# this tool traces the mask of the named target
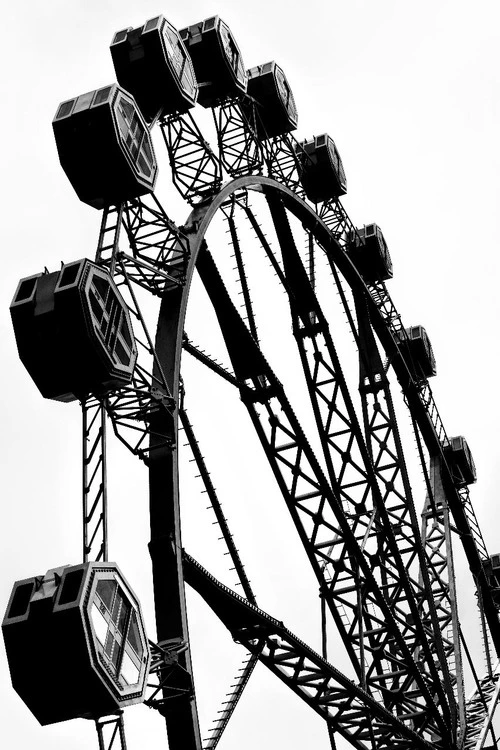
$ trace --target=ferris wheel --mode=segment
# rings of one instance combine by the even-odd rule
[[[429,384],[437,368],[427,331],[420,325],[405,326],[385,284],[392,276],[392,261],[381,229],[374,223],[355,227],[340,202],[347,188],[343,165],[333,139],[326,133],[299,142],[293,135],[299,117],[292,92],[282,68],[272,61],[248,70],[229,27],[217,16],[177,31],[162,15],[115,34],[110,48],[118,82],[60,103],[53,124],[61,164],[80,200],[103,212],[94,259],[71,260],[58,269],[21,279],[10,308],[20,357],[44,398],[81,403],[83,443],[83,560],[15,583],[2,625],[13,685],[42,725],[83,717],[95,720],[100,748],[126,747],[123,708],[142,701],[164,717],[170,750],[210,750],[218,744],[259,661],[324,720],[332,748],[343,741],[359,749],[436,747],[469,750],[498,746],[493,723],[500,687],[500,555],[489,555],[468,493],[477,476],[465,437],[447,435]],[[117,565],[108,561],[106,443],[112,434],[144,465],[149,477],[150,544],[157,633],[147,634],[139,598]],[[286,516],[295,547],[283,546],[276,532],[276,555],[299,554],[315,596],[319,593],[317,642],[305,642],[279,614],[259,604],[238,538],[226,519],[228,504],[243,498],[260,538],[251,538],[256,552],[267,539],[276,504]],[[243,664],[206,740],[200,733],[185,583],[202,598],[242,650]],[[228,583],[195,527],[196,549],[184,544],[184,508],[191,500],[185,464],[195,465],[234,584]],[[461,548],[471,571],[471,585],[466,595],[477,611],[485,658],[478,664],[460,622],[453,556]],[[152,130],[158,130],[169,161],[171,186],[187,205],[184,224],[175,224],[154,191],[158,173]],[[41,672],[58,685],[67,680],[69,650],[79,689],[54,699],[26,675]]]

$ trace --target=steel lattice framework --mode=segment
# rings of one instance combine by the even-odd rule
[[[106,424],[149,471],[151,553],[157,631],[146,703],[165,717],[170,750],[210,750],[216,746],[258,662],[264,665],[325,720],[333,748],[337,734],[358,750],[429,748],[476,750],[496,743],[492,722],[499,695],[500,625],[488,573],[489,557],[466,486],[458,484],[444,453],[448,438],[426,377],[411,370],[401,351],[402,320],[383,281],[365,283],[346,253],[347,241],[357,231],[337,198],[315,205],[307,200],[300,180],[306,153],[291,134],[259,141],[255,126],[258,110],[242,95],[220,101],[212,108],[214,132],[211,142],[191,115],[167,115],[158,120],[171,168],[172,185],[192,208],[183,226],[174,224],[155,195],[104,208],[95,261],[109,269],[121,291],[133,320],[140,355],[131,384],[103,398],[92,397],[83,403],[83,547],[85,560],[107,559]],[[350,665],[349,677],[330,663],[326,647],[321,655],[297,637],[281,621],[260,609],[188,413],[189,390],[180,368],[183,357],[194,360],[240,399],[276,486],[276,498],[284,502],[321,595],[324,617],[333,623]],[[184,589],[185,581],[194,588],[249,654],[204,745],[198,725]],[[240,594],[223,584],[183,549],[180,527],[179,432],[182,428],[241,588]],[[254,282],[257,264],[270,269],[283,296],[302,389],[298,414],[296,393],[271,360]],[[452,544],[462,544],[471,571],[486,651],[486,667],[476,667],[459,622]],[[221,363],[190,335],[185,323],[195,273],[210,308],[226,357]],[[405,408],[424,481],[425,500],[420,503],[399,424]],[[96,722],[100,749],[126,746],[122,714]],[[156,337],[150,333],[150,297],[159,301]],[[469,698],[465,695],[465,663],[475,685]],[[331,316],[329,293],[342,316],[342,328]],[[349,363],[343,339],[349,339]],[[221,247],[222,232],[230,253]],[[228,254],[233,265],[228,276]]]
[[[286,183],[259,175],[236,178],[195,206],[189,219],[178,234],[157,202],[155,211],[140,200],[120,209],[131,251],[120,252],[114,208],[104,214],[97,259],[113,269],[122,286],[130,288],[131,310],[141,320],[132,288],[134,282],[162,299],[156,342],[143,347],[153,360],[155,408],[148,403],[146,419],[134,411],[138,444],[125,437],[130,428],[119,416],[130,404],[128,392],[116,393],[105,405],[116,432],[149,465],[152,512],[159,515],[151,530],[165,530],[152,539],[151,554],[162,591],[169,580],[168,602],[177,596],[179,619],[173,624],[171,614],[158,634],[159,643],[169,643],[169,656],[160,653],[153,673],[161,675],[148,702],[166,715],[170,745],[200,747],[190,680],[184,603],[179,581],[184,575],[251,654],[205,747],[214,748],[258,659],[325,718],[332,736],[337,732],[356,747],[429,746],[458,747],[483,742],[497,699],[495,669],[479,680],[472,698],[465,700],[451,545],[450,512],[456,527],[467,528],[469,562],[484,564],[488,557],[466,489],[456,490],[442,452],[445,433],[427,381],[415,380],[399,352],[396,335],[404,327],[383,281],[366,287],[346,256],[343,239],[353,226],[339,202],[314,210],[297,192],[295,175]],[[326,607],[330,610],[358,679],[350,681],[258,607],[190,423],[182,406],[184,396],[179,366],[183,349],[236,389],[246,407],[318,581]],[[284,388],[259,347],[259,335],[239,236],[241,219],[250,227],[288,298],[291,322],[322,451],[321,464],[292,407]],[[165,494],[165,476],[170,477],[172,497],[178,497],[176,462],[176,403],[179,416],[250,608],[245,611],[241,597],[222,585],[182,549],[180,538],[171,546],[179,530],[178,511],[155,508],[155,493]],[[359,419],[327,319],[315,294],[315,250],[325,253],[359,356]],[[192,342],[183,326],[190,281],[196,268],[211,300],[230,357],[226,368]],[[422,458],[426,450],[431,457],[426,472],[427,499],[420,522],[415,506],[392,398],[387,359],[392,364],[409,406]],[[218,213],[226,224],[243,298],[244,317],[233,303],[206,240],[208,227]],[[264,199],[276,238],[277,251],[266,236],[248,197],[257,191]],[[304,264],[290,223],[298,218],[305,234],[309,261]],[[495,610],[487,584],[483,586],[484,620]],[[108,225],[116,240],[103,247]]]

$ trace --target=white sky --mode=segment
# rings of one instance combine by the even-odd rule
[[[348,191],[344,203],[355,224],[378,222],[388,242],[396,274],[389,287],[406,325],[423,323],[431,337],[439,370],[432,386],[448,434],[465,434],[474,454],[479,480],[473,491],[474,503],[490,553],[500,551],[497,481],[499,405],[495,396],[500,362],[497,343],[500,306],[496,221],[500,198],[500,121],[499,8],[496,0],[420,0],[333,0],[300,4],[255,0],[247,4],[186,2],[166,6],[147,0],[30,1],[4,7],[0,83],[3,112],[0,128],[3,145],[2,234],[4,265],[0,280],[0,337],[4,354],[1,453],[3,459],[4,515],[0,533],[0,609],[5,608],[13,581],[41,573],[53,566],[80,561],[80,427],[78,406],[44,402],[18,359],[8,309],[19,278],[94,253],[101,214],[79,202],[58,163],[51,125],[58,102],[109,83],[115,78],[108,47],[114,32],[163,12],[178,29],[218,13],[231,27],[248,67],[274,59],[285,69],[299,109],[298,138],[329,132],[338,145],[347,175]],[[327,749],[329,745],[323,724],[265,673],[251,685],[220,748],[274,747]],[[112,454],[110,551],[146,605],[146,618],[153,635],[148,584],[146,475],[124,451]],[[10,687],[4,652],[0,648],[0,740],[8,747],[60,750],[98,747],[92,724],[80,720],[42,729]],[[225,686],[216,679],[226,657],[221,628],[203,613],[194,615],[200,708],[204,721],[213,718]],[[292,559],[287,574],[258,567],[250,572],[264,590],[265,604],[273,615],[273,591],[282,591],[297,604],[310,579]],[[129,749],[165,747],[161,719],[141,705],[127,712]],[[158,195],[166,208],[180,224],[190,212],[173,195]],[[262,532],[264,545],[272,543],[268,530],[257,525],[252,534]],[[287,545],[286,526],[274,530],[280,544]],[[459,582],[464,591],[470,585],[464,573]]]

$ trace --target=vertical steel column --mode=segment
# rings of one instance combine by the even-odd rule
[[[169,747],[173,750],[201,750],[202,746],[192,674],[191,654],[189,648],[182,648],[182,644],[189,645],[189,638],[182,563],[182,547],[181,543],[178,456],[178,415],[176,410],[160,409],[150,414],[150,449],[146,459],[149,471],[150,519],[151,540],[149,544],[152,566],[157,638],[158,646],[177,650],[176,667],[170,690],[163,689],[163,701],[157,708],[166,719]],[[176,397],[179,392],[180,366],[180,353],[182,349],[181,317],[183,313],[183,303],[186,299],[183,289],[179,287],[164,294],[161,303],[154,349],[153,379],[165,380],[169,393]]]
[[[123,712],[119,711],[117,714],[109,717],[101,717],[95,721],[99,745],[99,750],[113,750],[113,748],[121,748],[121,750],[127,750],[127,746],[124,729]]]
[[[94,398],[88,398],[82,405],[82,483],[83,515],[83,562],[108,560],[107,530],[107,497],[106,474],[106,436],[105,413],[103,404]]]
[[[106,432],[105,411],[103,403],[92,397],[82,403],[82,485],[83,513],[83,561],[106,561],[108,557],[107,494],[106,461]],[[122,710],[111,716],[97,718],[95,722],[99,745],[99,750],[127,750]]]
[[[114,270],[123,215],[124,203],[113,206],[108,206],[104,209],[102,217],[97,249],[96,251],[95,262],[101,265],[108,265],[110,269],[111,274],[114,275]]]

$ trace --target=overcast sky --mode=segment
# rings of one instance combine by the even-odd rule
[[[298,138],[329,132],[336,141],[347,173],[348,191],[344,203],[355,225],[376,221],[382,228],[395,266],[390,291],[406,325],[423,324],[431,337],[439,372],[431,384],[448,434],[465,434],[473,452],[479,478],[472,497],[490,553],[500,551],[498,473],[500,454],[497,385],[500,364],[498,334],[500,316],[498,214],[500,199],[500,67],[499,63],[500,11],[496,0],[334,0],[299,4],[258,0],[244,4],[221,0],[216,4],[186,1],[163,6],[156,1],[106,0],[29,0],[3,8],[0,88],[4,110],[0,125],[3,146],[1,239],[4,264],[0,279],[0,337],[4,354],[1,446],[3,461],[3,521],[0,527],[0,610],[6,606],[13,582],[80,559],[80,419],[78,406],[44,402],[18,359],[8,308],[19,279],[70,260],[94,255],[101,214],[78,201],[58,162],[51,125],[58,103],[115,80],[108,46],[115,31],[163,13],[178,29],[218,13],[231,26],[248,68],[273,59],[285,70],[299,110]],[[250,687],[220,748],[276,747],[328,749],[325,726],[296,699],[264,673]],[[148,580],[146,473],[123,451],[112,454],[110,551],[145,604],[146,619],[153,636]],[[4,653],[0,648],[1,740],[7,747],[74,750],[97,747],[93,725],[83,720],[41,728],[11,688]],[[224,657],[222,628],[202,615],[195,615],[200,703],[204,733],[225,687],[214,678]],[[162,721],[141,705],[127,712],[130,750],[165,747]],[[300,602],[292,582],[301,570],[290,560],[290,574],[276,573],[275,586]],[[172,196],[173,219],[182,224],[190,210]],[[262,581],[274,571],[255,570],[255,579]],[[469,585],[465,570],[459,581],[464,591]],[[159,196],[168,211],[171,195]],[[272,606],[272,586],[263,593]],[[209,662],[202,653],[213,651]],[[308,586],[307,576],[297,586]]]

